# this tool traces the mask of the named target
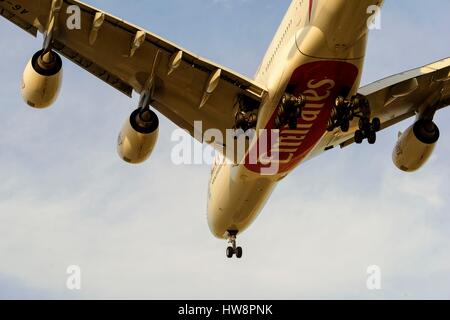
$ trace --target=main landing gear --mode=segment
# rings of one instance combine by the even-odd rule
[[[226,250],[226,256],[231,259],[235,254],[238,259],[242,258],[242,256],[243,252],[242,247],[237,247],[236,240],[237,235],[237,231],[229,231],[229,235],[228,242],[229,242],[231,246],[229,246]]]
[[[371,121],[371,112],[369,102],[365,96],[359,94],[354,96],[349,100],[347,100],[341,96],[336,99],[335,106],[332,110],[331,116],[327,128],[328,131],[332,131],[336,128],[340,128],[344,132],[348,132],[350,128],[350,122],[355,118],[359,118],[359,127],[355,134],[354,139],[357,144],[361,144],[366,138],[370,144],[375,144],[376,140],[376,134],[381,128],[381,123],[379,118],[373,118]]]
[[[297,124],[298,120],[301,115],[302,109],[306,103],[306,98],[301,95],[298,97],[287,93],[283,95],[283,96],[280,102],[276,119],[275,120],[275,125],[277,129],[281,128],[285,125],[289,125],[289,129],[294,130],[297,128]]]
[[[255,129],[257,125],[258,117],[258,112],[259,104],[255,102],[255,101],[244,95],[239,95],[237,103],[237,110],[235,114],[235,122],[234,129],[240,129],[245,132],[250,129]]]

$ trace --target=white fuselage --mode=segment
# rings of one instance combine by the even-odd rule
[[[308,99],[298,123],[297,130],[290,130],[287,126],[279,131],[280,137],[278,143],[272,146],[271,154],[277,153],[277,170],[275,174],[267,175],[260,174],[263,164],[250,165],[244,164],[234,165],[219,163],[214,166],[209,187],[208,214],[208,223],[213,234],[219,238],[227,238],[230,231],[241,233],[255,220],[277,183],[301,163],[323,152],[333,139],[333,135],[326,131],[326,124],[337,96],[353,96],[359,88],[366,47],[368,33],[367,22],[372,12],[369,8],[375,5],[382,6],[382,0],[293,0],[268,50],[256,75],[256,81],[266,86],[268,93],[259,112],[257,129],[274,129],[274,117],[281,98],[287,92],[298,96],[303,95]],[[251,145],[257,145],[257,137]]]

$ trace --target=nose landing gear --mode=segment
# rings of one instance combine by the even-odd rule
[[[359,128],[355,133],[354,139],[357,144],[361,144],[365,138],[368,140],[369,144],[374,144],[376,141],[376,134],[381,128],[381,123],[379,118],[373,118],[371,122],[371,111],[369,101],[365,96],[359,94],[354,96],[349,100],[347,100],[341,96],[336,99],[335,106],[332,110],[331,116],[328,122],[327,130],[332,131],[336,128],[340,128],[344,132],[348,132],[350,128],[350,122],[355,118],[359,118]]]
[[[237,247],[236,240],[237,235],[237,231],[229,231],[229,236],[228,241],[231,246],[229,246],[226,250],[226,256],[231,259],[235,254],[238,259],[242,258],[242,256],[243,252],[242,247]]]

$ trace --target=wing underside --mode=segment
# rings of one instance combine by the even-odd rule
[[[75,0],[53,0],[62,2],[58,26],[66,25],[68,7],[75,5],[81,9],[81,29],[59,28],[54,39],[54,49],[70,60],[108,84],[130,97],[134,91],[140,94],[151,80],[153,87],[154,98],[152,105],[181,128],[188,130],[192,136],[197,136],[194,131],[194,121],[202,121],[202,130],[219,129],[225,138],[227,129],[233,128],[239,98],[244,96],[249,103],[258,108],[267,94],[267,90],[253,81],[228,69],[197,56],[151,33],[88,5]],[[450,57],[443,60],[375,82],[360,89],[358,92],[368,97],[372,111],[372,117],[380,118],[383,130],[415,115],[425,108],[442,109],[450,104]],[[0,14],[35,37],[38,32],[44,33],[50,15],[52,0],[9,0],[0,2]],[[359,124],[355,121],[351,123],[349,132],[345,133],[338,130],[328,134],[322,147],[326,149],[339,145],[344,148],[354,142],[353,136]],[[222,146],[223,142],[215,141]]]
[[[382,130],[390,127],[404,120],[415,116],[419,113],[427,109],[433,109],[438,110],[450,105],[450,57],[425,66],[380,80],[360,89],[359,93],[365,95],[368,99],[370,103],[372,113],[372,117],[380,118]],[[347,134],[339,131],[330,134],[333,136],[326,147],[337,146],[346,147],[354,142],[354,133],[358,128],[358,121],[353,121],[350,126],[350,130]]]
[[[142,93],[150,81],[152,85],[153,99],[152,105],[173,122],[182,128],[187,130],[194,136],[194,121],[202,121],[203,131],[212,128],[221,130],[225,137],[226,130],[234,127],[237,103],[242,96],[253,105],[259,107],[267,92],[264,88],[248,78],[196,55],[151,33],[95,8],[75,0],[61,0],[61,6],[58,22],[58,28],[53,41],[53,48],[71,61],[124,94],[131,97],[133,92]],[[52,0],[10,0],[0,2],[0,14],[35,37],[38,32],[45,33],[52,6]],[[65,27],[74,5],[80,10],[80,28],[72,29]]]

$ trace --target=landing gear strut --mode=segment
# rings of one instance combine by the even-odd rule
[[[236,241],[237,231],[229,231],[229,236],[228,241],[230,245],[226,250],[226,254],[227,258],[232,258],[235,254],[238,259],[242,258],[242,256],[243,252],[242,247],[237,247]]]
[[[371,111],[369,102],[365,96],[358,94],[347,100],[341,96],[336,99],[335,106],[332,110],[331,116],[328,122],[327,130],[332,131],[336,128],[340,128],[344,132],[348,132],[350,128],[350,122],[355,118],[359,118],[359,127],[355,134],[354,138],[356,143],[361,144],[365,138],[368,140],[369,144],[374,144],[376,141],[376,134],[381,128],[381,123],[379,118],[373,118],[371,122]]]
[[[278,130],[280,128],[287,124],[291,130],[295,130],[297,128],[297,124],[298,120],[301,115],[302,109],[306,103],[306,98],[301,95],[298,97],[287,93],[283,95],[283,96],[280,102],[276,119],[275,120],[275,125]]]

